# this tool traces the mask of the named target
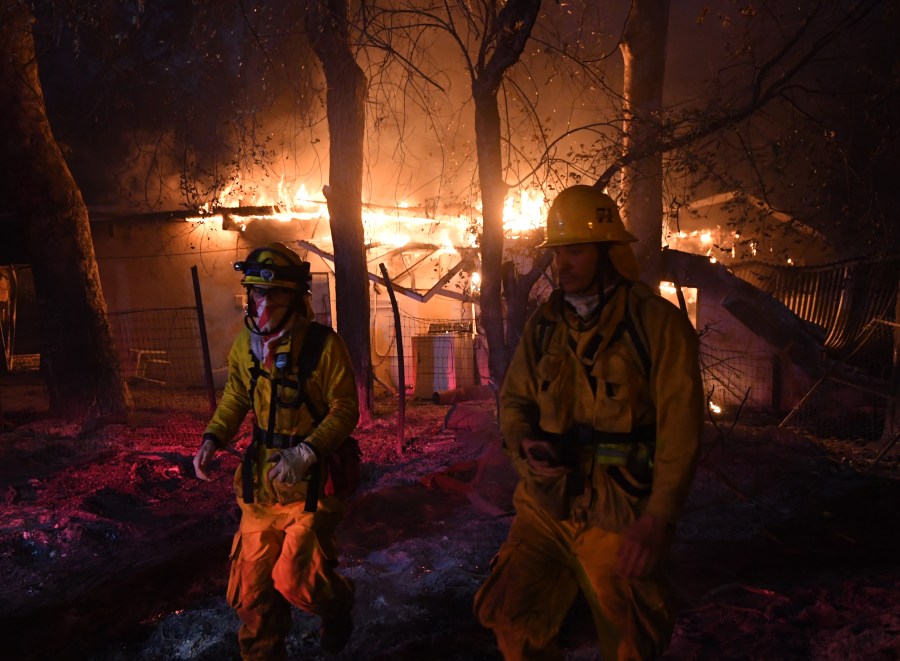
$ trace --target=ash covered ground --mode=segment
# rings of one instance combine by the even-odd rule
[[[87,659],[92,661],[237,660],[237,619],[224,600],[230,542],[239,518],[230,480],[239,458],[220,452],[212,484],[194,479],[190,462],[196,447],[196,415],[144,411],[127,425],[110,425],[88,432],[62,422],[39,419],[6,428],[0,437],[0,493],[5,497],[0,522],[0,633],[8,659]],[[825,441],[781,429],[770,422],[709,423],[700,467],[668,566],[682,608],[668,659],[833,659],[900,659],[900,533],[898,453],[893,449],[871,468],[879,443]],[[356,582],[355,633],[344,653],[328,658],[318,652],[318,620],[296,611],[288,649],[292,659],[457,661],[500,659],[491,634],[474,622],[470,603],[510,525],[513,476],[500,451],[492,401],[444,406],[409,400],[403,453],[397,453],[397,399],[378,399],[376,420],[356,433],[364,452],[364,484],[350,504],[340,531],[342,570]],[[587,607],[577,602],[560,637],[570,660],[597,659]]]

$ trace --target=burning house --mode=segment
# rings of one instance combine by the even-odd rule
[[[313,267],[313,306],[320,322],[332,325],[335,317],[334,258],[326,204],[301,187],[288,203],[220,207],[209,213],[122,214],[102,209],[91,210],[92,231],[104,292],[125,376],[148,385],[195,386],[204,384],[196,292],[200,290],[214,384],[221,387],[226,372],[225,361],[232,338],[243,322],[244,293],[232,266],[253,247],[278,240],[293,246]],[[705,215],[692,225],[670,226],[665,240],[678,250],[669,250],[672,280],[661,284],[661,293],[684,308],[702,334],[711,407],[742,405],[773,411],[790,410],[818,379],[821,363],[817,348],[842,348],[876,312],[872,309],[849,311],[847,297],[825,286],[811,291],[801,278],[779,277],[777,286],[767,286],[778,272],[800,273],[803,269],[789,264],[752,267],[756,261],[716,259],[711,250],[721,242],[721,226],[703,227],[717,218]],[[415,207],[368,207],[364,208],[366,261],[368,265],[372,359],[376,386],[395,394],[401,386],[396,327],[387,284],[394,288],[401,322],[404,381],[408,395],[429,399],[436,392],[489,382],[485,340],[479,332],[478,288],[480,280],[476,214],[451,216]],[[545,214],[543,198],[524,194],[510,197],[505,216],[510,259],[530,260],[519,244],[535,245]],[[27,269],[20,269],[18,326],[27,328],[35,311],[28,301]],[[768,316],[785,318],[776,333],[755,323],[761,306],[782,306]],[[546,295],[552,282],[548,274],[536,289],[536,296]],[[841,347],[825,341],[825,335],[844,337]],[[829,317],[825,296],[841,309]],[[707,268],[716,268],[716,277],[698,276]],[[3,317],[7,336],[11,335],[11,317]],[[888,287],[877,300],[886,301],[892,297]],[[813,304],[820,312],[816,315],[803,314]],[[707,201],[694,205],[694,210],[713,206]],[[741,297],[734,292],[754,290],[754,295]],[[761,295],[766,303],[746,302]]]
[[[92,234],[106,300],[122,366],[128,378],[157,385],[201,385],[204,379],[202,358],[199,352],[196,290],[192,285],[192,268],[200,291],[214,382],[221,387],[226,371],[225,362],[232,339],[243,322],[244,293],[232,265],[255,246],[283,240],[311,263],[313,304],[319,322],[335,325],[334,258],[326,205],[301,189],[288,204],[220,207],[213,213],[118,213],[105,209],[91,210]],[[376,383],[394,393],[400,388],[395,322],[384,273],[396,295],[402,325],[405,383],[410,394],[430,399],[434,392],[486,382],[487,372],[484,344],[477,330],[477,298],[480,279],[475,217],[427,215],[424,209],[408,207],[385,208],[372,205],[364,208],[365,245],[370,287],[372,358]],[[541,201],[524,195],[508,205],[508,232],[516,236],[541,224]],[[18,324],[27,324],[34,311],[23,299]],[[17,266],[24,294],[29,276],[27,264]]]

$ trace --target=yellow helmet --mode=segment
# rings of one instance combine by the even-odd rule
[[[234,263],[235,270],[244,273],[240,283],[245,286],[266,287],[273,288],[277,287],[308,292],[310,279],[310,264],[302,260],[295,252],[282,242],[273,242],[267,246],[255,249],[248,254],[246,260]]]
[[[601,242],[628,243],[638,240],[625,229],[617,206],[610,196],[591,186],[579,184],[566,188],[557,195],[550,207],[547,218],[545,241],[539,247],[551,247],[564,245]]]

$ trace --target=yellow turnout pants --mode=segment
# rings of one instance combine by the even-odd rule
[[[243,514],[239,530],[234,539],[231,557],[231,568],[227,595],[229,604],[236,610],[242,622],[238,637],[243,660],[280,660],[286,658],[285,640],[292,626],[290,605],[312,614],[327,617],[340,615],[349,611],[353,604],[353,586],[350,580],[336,572],[337,556],[333,534],[340,517],[322,506],[316,514],[303,512],[304,502],[285,505],[262,506],[242,504]]]
[[[623,578],[614,570],[621,535],[583,524],[555,520],[533,503],[520,484],[514,500],[517,513],[508,536],[498,553],[491,574],[475,596],[474,611],[482,625],[493,630],[505,661],[563,659],[562,653],[556,648],[555,639],[579,590],[585,595],[593,615],[603,661],[643,660],[657,658],[668,647],[674,623],[674,613],[662,574],[637,580]]]

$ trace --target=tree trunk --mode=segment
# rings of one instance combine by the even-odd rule
[[[39,78],[32,30],[33,18],[27,4],[12,0],[0,0],[0,107],[4,108],[0,122],[4,148],[0,158],[15,169],[16,181],[12,187],[15,207],[24,223],[41,317],[41,367],[48,391],[52,414],[82,418],[121,413],[129,408],[130,400],[114,347],[90,232],[87,208],[51,131]]]
[[[326,107],[329,129],[330,149],[329,184],[325,190],[334,245],[337,329],[347,344],[357,383],[361,424],[371,420],[374,402],[369,327],[370,312],[362,217],[362,185],[367,79],[353,57],[348,36],[348,3],[344,0],[320,0],[308,4],[307,28],[316,53],[322,64],[327,84]]]
[[[551,263],[553,259],[553,253],[547,249],[533,262],[532,267],[527,273],[520,274],[516,272],[514,263],[506,262],[503,266],[503,292],[507,311],[506,334],[506,341],[507,351],[510,356],[514,353],[520,341],[528,315],[528,305],[530,292],[534,285]]]
[[[475,122],[479,180],[482,199],[483,229],[481,241],[482,267],[482,282],[479,300],[479,306],[488,346],[488,363],[491,379],[496,387],[501,386],[510,357],[506,346],[501,293],[501,269],[504,243],[503,210],[507,188],[502,176],[500,117],[497,105],[497,87],[477,80],[473,82],[473,96],[475,104]]]
[[[487,17],[477,65],[473,73],[472,90],[475,112],[476,146],[483,212],[481,288],[479,308],[488,344],[488,363],[491,380],[498,389],[502,383],[513,349],[507,344],[502,305],[502,261],[504,244],[503,209],[508,187],[503,178],[503,166],[501,152],[501,123],[497,96],[506,72],[518,61],[529,38],[540,8],[540,0],[512,0],[505,4],[496,16]],[[493,52],[489,59],[484,60],[485,53]]]
[[[666,40],[670,0],[634,0],[620,48],[624,59],[625,137],[624,146],[625,152],[634,151],[641,152],[659,140],[666,51]],[[623,219],[630,232],[640,241],[634,248],[643,280],[652,287],[657,287],[659,282],[662,230],[662,153],[635,161],[622,169]]]

